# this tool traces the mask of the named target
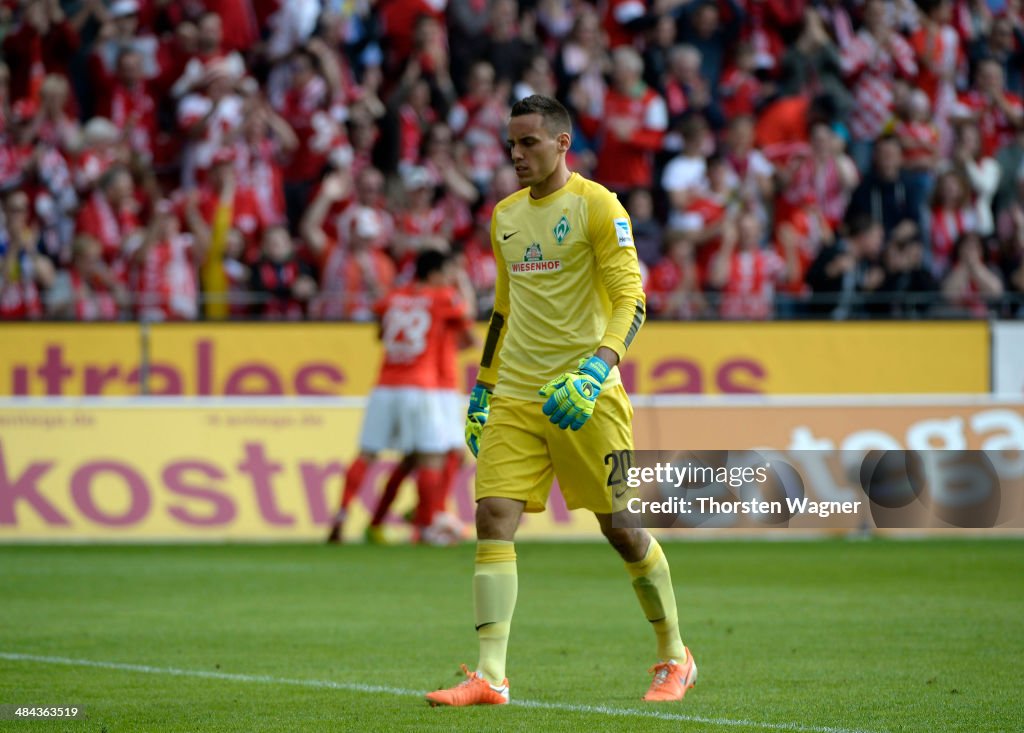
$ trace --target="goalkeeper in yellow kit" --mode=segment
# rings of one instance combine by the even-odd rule
[[[501,201],[492,214],[491,239],[497,265],[496,300],[467,417],[466,442],[478,458],[476,484],[476,527],[478,539],[473,587],[480,662],[461,684],[426,695],[433,705],[503,704],[509,702],[509,684],[505,674],[506,650],[517,593],[516,557],[513,540],[522,512],[542,512],[555,476],[569,508],[585,508],[595,513],[603,533],[624,560],[639,602],[657,637],[657,663],[651,668],[654,678],[644,700],[681,700],[697,679],[696,665],[681,640],[669,567],[659,544],[646,530],[613,526],[612,513],[622,509],[608,484],[606,456],[633,448],[630,404],[616,368],[644,320],[645,298],[628,215],[615,196],[603,187],[568,170],[565,157],[570,145],[571,120],[566,109],[556,100],[534,94],[513,105],[508,133],[512,162],[523,189]]]

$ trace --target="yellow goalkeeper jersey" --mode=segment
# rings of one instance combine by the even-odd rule
[[[496,385],[495,393],[525,400],[544,401],[537,389],[561,373],[576,369],[580,358],[591,356],[599,346],[608,346],[622,358],[645,318],[645,298],[629,217],[616,196],[600,185],[573,173],[565,186],[542,199],[533,199],[525,188],[497,203],[491,218],[491,239],[497,266],[495,305],[481,360],[479,380]],[[618,368],[612,368],[605,385],[621,384]]]

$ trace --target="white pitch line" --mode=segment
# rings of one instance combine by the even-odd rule
[[[272,684],[422,698],[426,692],[387,686],[339,682],[327,680],[284,678],[271,676],[184,669],[61,657],[0,652],[0,659],[35,663],[98,668],[130,672],[242,682]],[[758,721],[710,717],[623,708],[534,701],[512,700],[512,705],[529,708],[621,717],[631,717],[705,724],[729,727],[743,727],[774,731],[787,731],[795,733],[881,733],[877,732],[824,726],[814,726],[795,723],[774,723]]]

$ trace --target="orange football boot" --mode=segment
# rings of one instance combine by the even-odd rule
[[[671,701],[682,700],[688,690],[694,687],[697,679],[697,667],[689,650],[684,647],[686,654],[686,662],[681,664],[673,661],[658,663],[648,671],[654,674],[654,678],[648,691],[644,697],[644,701]]]
[[[500,686],[491,685],[483,676],[476,672],[470,672],[467,666],[463,664],[461,668],[468,678],[453,688],[438,690],[427,694],[426,699],[432,706],[445,705],[449,706],[494,705],[509,704],[509,684],[506,678]]]

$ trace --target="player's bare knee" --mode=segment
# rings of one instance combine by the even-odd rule
[[[488,497],[480,500],[477,504],[476,513],[476,527],[478,539],[503,540],[512,541],[523,510],[523,503],[514,500],[492,497]]]
[[[602,526],[602,532],[612,546],[626,562],[636,562],[644,558],[649,542],[649,535],[646,530],[637,528],[620,528],[608,526]]]

